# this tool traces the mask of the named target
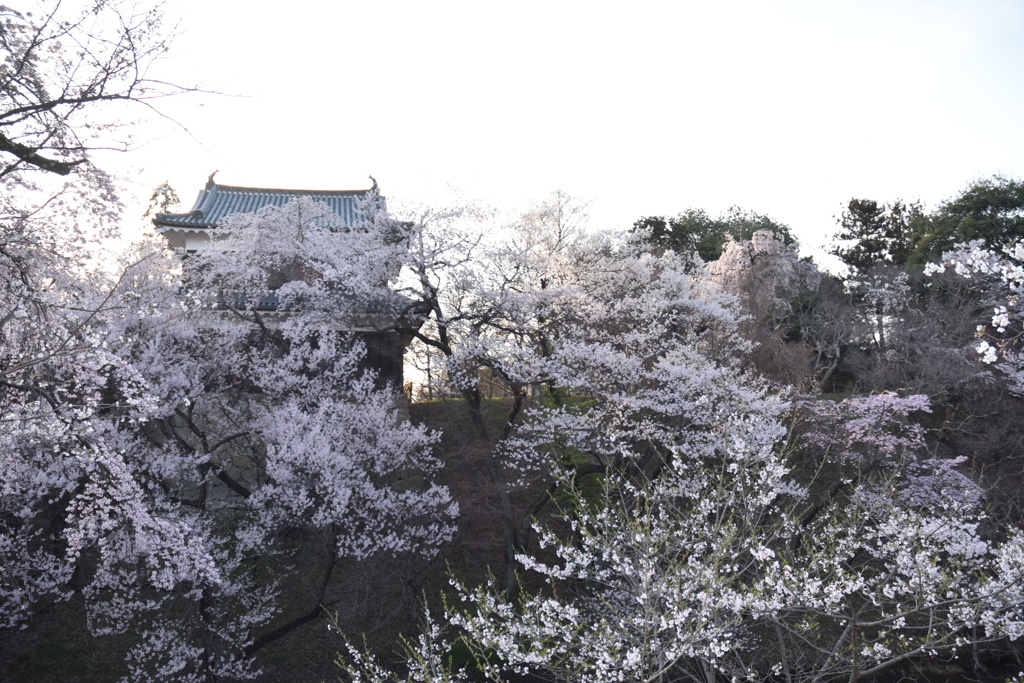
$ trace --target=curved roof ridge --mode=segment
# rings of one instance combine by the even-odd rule
[[[217,189],[223,191],[235,191],[265,193],[281,193],[301,195],[312,194],[367,194],[374,188],[339,190],[302,189],[288,188],[264,188],[245,186],[239,186],[227,185],[216,182],[212,184],[211,189]]]
[[[349,226],[355,226],[360,220],[361,212],[359,202],[378,190],[375,182],[372,188],[349,190],[322,190],[270,188],[224,185],[212,181],[212,177],[200,191],[191,210],[184,213],[157,213],[153,220],[158,233],[167,229],[182,228],[205,229],[215,228],[227,216],[238,213],[254,213],[267,206],[282,206],[292,199],[300,197],[308,197],[322,201]]]

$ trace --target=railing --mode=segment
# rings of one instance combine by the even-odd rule
[[[358,299],[349,294],[338,292],[323,292],[314,297],[302,294],[283,294],[279,291],[270,289],[205,291],[201,292],[190,289],[183,289],[182,294],[203,309],[218,311],[252,311],[286,313],[298,311],[310,305],[320,308],[333,308],[354,322],[361,320],[379,322],[382,317],[391,316],[397,319],[422,319],[430,312],[430,307],[413,302],[396,295],[392,298]]]

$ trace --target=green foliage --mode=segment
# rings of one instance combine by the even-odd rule
[[[1024,237],[1024,182],[998,175],[971,183],[966,189],[957,196],[941,204],[929,218],[927,229],[918,239],[912,262],[921,263],[937,259],[956,244],[981,239],[987,248],[997,248]]]
[[[580,510],[596,511],[606,502],[605,495],[607,488],[607,475],[602,472],[593,472],[577,477],[573,482],[571,488],[563,486],[556,487],[552,494],[552,498],[561,514],[568,518],[575,518],[579,516]]]
[[[690,208],[674,217],[652,216],[641,218],[633,224],[633,231],[644,229],[650,230],[648,241],[653,248],[670,249],[678,253],[696,253],[706,262],[715,261],[720,257],[728,235],[739,241],[749,241],[756,231],[768,231],[776,234],[787,244],[792,244],[795,240],[789,228],[767,216],[748,211],[735,206],[714,219],[703,209]]]
[[[899,200],[889,204],[880,204],[874,200],[862,199],[851,199],[839,220],[841,229],[834,238],[843,241],[831,248],[831,253],[837,256],[854,271],[865,272],[873,266],[881,264],[905,265],[914,252],[917,236],[926,221],[922,206],[918,202],[907,204]]]
[[[933,213],[926,213],[919,202],[905,203],[901,199],[886,205],[867,199],[851,199],[839,220],[840,230],[834,237],[839,242],[830,251],[856,272],[862,273],[879,264],[919,266],[938,259],[957,244],[981,239],[988,248],[997,248],[1024,237],[1024,183],[1001,175],[972,183],[957,196],[944,202]]]
[[[175,190],[168,181],[164,181],[155,188],[151,196],[146,210],[143,215],[143,218],[155,217],[159,213],[165,213],[180,205],[180,199]]]

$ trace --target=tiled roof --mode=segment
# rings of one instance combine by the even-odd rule
[[[205,230],[215,226],[232,213],[255,212],[267,206],[282,206],[299,197],[309,197],[316,201],[325,203],[351,227],[360,221],[359,203],[366,199],[372,190],[351,190],[329,191],[251,188],[216,184],[211,180],[199,194],[191,211],[187,213],[158,213],[153,221],[159,232],[163,229],[194,229]]]

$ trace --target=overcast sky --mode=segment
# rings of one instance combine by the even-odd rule
[[[809,254],[835,231],[834,217],[851,197],[922,200],[932,207],[977,178],[997,173],[1024,178],[1024,2],[1017,0],[802,2],[737,1],[669,2],[423,2],[293,0],[288,3],[170,0],[167,7],[179,20],[179,34],[158,75],[224,93],[183,97],[161,104],[163,111],[189,130],[155,123],[142,130],[139,150],[123,158],[137,187],[146,193],[168,178],[188,207],[212,170],[223,184],[320,189],[368,188],[372,173],[389,199],[442,202],[446,184],[505,207],[526,204],[559,188],[591,202],[594,227],[628,227],[639,217],[701,207],[715,213],[735,204],[791,225]]]

